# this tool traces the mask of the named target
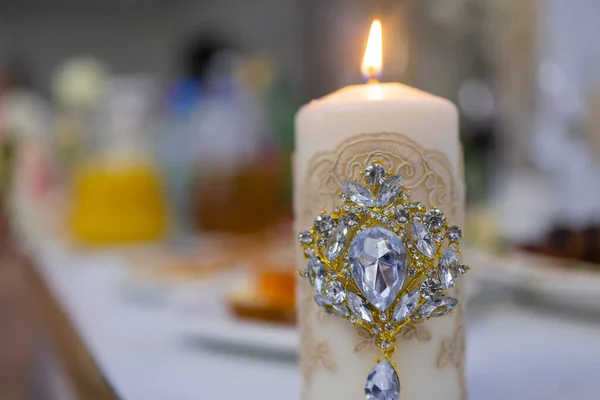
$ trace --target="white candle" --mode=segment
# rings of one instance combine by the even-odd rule
[[[295,194],[296,225],[299,230],[311,226],[314,219],[323,209],[329,212],[339,204],[339,178],[358,178],[359,171],[375,160],[381,160],[385,167],[404,174],[407,187],[411,189],[413,199],[423,202],[427,207],[436,205],[448,216],[451,223],[461,224],[463,216],[463,197],[462,159],[458,131],[458,116],[456,108],[450,101],[398,83],[377,83],[372,79],[381,69],[381,40],[373,45],[370,38],[362,71],[370,75],[371,83],[347,87],[303,106],[296,116]],[[303,377],[303,400],[328,400],[333,399],[364,400],[364,380],[377,361],[384,358],[370,338],[359,332],[347,320],[322,314],[312,300],[312,290],[304,279],[299,281],[298,288],[299,323],[301,335],[300,358]],[[461,306],[446,316],[417,325],[417,331],[401,332],[393,359],[399,373],[402,400],[464,400],[466,396],[464,377],[464,348],[463,311]],[[304,258],[299,256],[301,270],[306,264]]]

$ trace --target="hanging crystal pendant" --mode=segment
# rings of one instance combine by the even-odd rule
[[[400,396],[400,384],[398,376],[391,364],[386,359],[375,366],[368,375],[365,386],[365,394],[367,400],[398,400]]]

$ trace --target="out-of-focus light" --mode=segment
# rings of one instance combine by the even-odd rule
[[[563,91],[565,84],[565,77],[564,73],[560,68],[560,67],[553,63],[544,61],[540,63],[537,73],[537,80],[540,90],[546,94],[551,95],[559,95]]]
[[[363,59],[361,67],[361,71],[365,80],[370,82],[377,81],[382,72],[382,26],[380,20],[377,19],[373,21],[371,26],[368,40]]]
[[[495,105],[493,94],[489,86],[480,80],[468,79],[461,83],[458,93],[458,102],[465,115],[472,120],[481,120],[490,117],[494,111]]]

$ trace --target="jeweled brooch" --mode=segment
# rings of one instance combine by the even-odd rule
[[[391,361],[396,348],[396,336],[403,327],[448,314],[457,306],[459,300],[447,294],[459,276],[467,272],[469,267],[459,262],[459,243],[463,235],[460,227],[448,224],[448,218],[436,207],[428,209],[421,203],[411,200],[409,191],[404,187],[402,174],[392,175],[379,163],[372,163],[363,172],[363,182],[342,179],[341,206],[329,214],[324,212],[317,216],[312,227],[299,233],[298,238],[309,264],[299,273],[308,280],[315,292],[314,301],[326,313],[346,319],[355,326],[366,329],[374,335],[385,359],[377,364],[368,375],[365,388],[366,400],[399,400],[401,388],[396,367]]]

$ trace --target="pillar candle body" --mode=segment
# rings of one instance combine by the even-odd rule
[[[315,216],[324,210],[330,212],[339,204],[339,180],[347,177],[359,179],[360,170],[373,161],[381,161],[385,167],[403,174],[413,200],[420,201],[429,207],[435,205],[444,211],[451,224],[461,224],[464,210],[463,199],[462,159],[459,140],[457,111],[452,102],[401,84],[391,83],[350,86],[307,104],[298,113],[296,119],[295,190],[294,203],[297,230],[311,226]],[[300,337],[300,357],[303,380],[302,400],[364,400],[364,383],[369,372],[383,356],[367,332],[358,330],[346,320],[322,314],[312,300],[314,294],[305,279],[298,282],[298,298]],[[417,325],[417,329],[401,331],[397,349],[393,357],[401,381],[401,400],[465,400],[463,311],[461,306],[446,316]],[[307,261],[299,254],[299,267],[304,268]],[[456,287],[454,295],[460,296]]]

